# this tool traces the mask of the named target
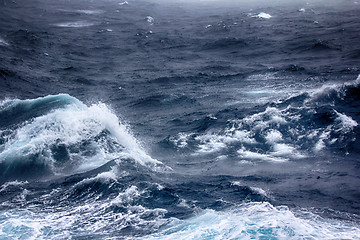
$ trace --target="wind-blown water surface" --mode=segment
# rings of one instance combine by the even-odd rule
[[[0,6],[0,239],[358,239],[360,235],[360,68],[360,4],[355,1],[327,2],[232,2],[210,1],[187,2],[125,1],[42,1],[4,1]]]

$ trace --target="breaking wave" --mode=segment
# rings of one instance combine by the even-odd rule
[[[94,104],[87,106],[77,99],[65,94],[61,94],[30,100],[5,100],[0,107],[1,124],[8,127],[1,130],[0,167],[2,177],[9,178],[55,174],[69,174],[86,171],[98,167],[115,158],[122,158],[129,157],[135,159],[140,164],[154,167],[162,163],[148,156],[142,148],[140,143],[132,136],[127,125],[121,123],[116,115],[103,103]]]

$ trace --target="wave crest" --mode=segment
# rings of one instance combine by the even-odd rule
[[[81,172],[96,168],[115,158],[121,157],[125,158],[129,157],[135,159],[137,163],[151,167],[163,165],[145,153],[140,144],[131,134],[127,125],[121,122],[117,116],[104,104],[100,103],[87,106],[75,98],[63,94],[61,95],[49,96],[32,100],[10,100],[3,102],[0,108],[0,115],[7,116],[9,120],[13,118],[22,120],[13,122],[12,127],[1,131],[0,162],[3,177],[37,175],[39,171],[45,174],[63,174]]]

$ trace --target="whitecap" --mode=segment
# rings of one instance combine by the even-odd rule
[[[297,152],[295,148],[287,144],[283,143],[276,143],[272,145],[273,152],[270,153],[274,156],[284,156],[282,157],[290,156],[299,158],[304,157],[300,154],[296,154],[296,152]]]
[[[103,10],[76,10],[76,12],[85,14],[89,15],[100,14],[104,12]]]
[[[153,24],[154,22],[154,18],[150,16],[147,16],[146,19],[148,23]]]
[[[8,187],[13,186],[22,186],[28,184],[28,182],[26,181],[18,181],[17,180],[13,181],[7,182],[2,185],[1,184],[0,192],[1,192],[7,189]]]
[[[304,209],[300,211],[294,212],[285,206],[280,206],[276,207],[267,202],[254,202],[243,204],[235,208],[226,211],[204,210],[199,214],[192,218],[184,220],[179,220],[175,219],[166,227],[156,233],[140,239],[177,239],[181,240],[190,239],[289,239],[293,240],[300,239],[322,239],[326,240],[335,239],[357,239],[360,233],[360,228],[358,224],[337,219],[329,219],[323,218]]]
[[[274,162],[285,162],[289,159],[286,158],[273,156],[270,154],[266,154],[262,153],[254,152],[247,150],[244,148],[242,148],[237,151],[240,156],[246,159],[255,160],[267,161]]]
[[[251,190],[265,197],[269,198],[269,194],[263,189],[259,187],[250,187]]]
[[[260,12],[259,14],[251,16],[254,17],[265,19],[269,19],[273,17],[269,14],[264,12]]]
[[[9,43],[4,40],[5,39],[0,38],[0,47],[1,45],[4,46],[9,46]]]
[[[74,22],[66,22],[54,24],[55,26],[59,27],[74,28],[89,27],[95,25],[95,23],[94,22],[84,21],[76,21]]]
[[[273,130],[269,131],[265,137],[266,141],[271,144],[276,143],[283,140],[282,137],[282,133],[277,130]]]
[[[313,150],[316,152],[318,152],[325,148],[326,146],[324,141],[329,138],[330,134],[330,130],[328,128],[326,131],[322,132],[316,144],[315,145]]]
[[[253,133],[249,132],[251,131],[243,130],[235,130],[232,136],[241,142],[251,144],[256,144],[257,142],[254,138]]]
[[[179,133],[176,137],[172,137],[169,139],[175,146],[179,148],[183,148],[187,146],[188,144],[189,137],[190,138],[193,134],[194,133],[181,133],[183,132]]]
[[[65,146],[76,146],[85,141],[90,143],[91,154],[78,150],[68,151],[71,172],[81,172],[96,168],[115,158],[129,158],[133,159],[138,163],[156,169],[163,169],[163,164],[146,153],[137,139],[131,133],[128,126],[120,121],[118,117],[103,103],[100,103],[87,106],[75,98],[63,94],[61,95],[49,96],[33,100],[14,100],[12,104],[20,103],[30,105],[37,103],[42,104],[52,100],[55,101],[66,101],[67,105],[43,115],[35,118],[16,129],[13,135],[7,139],[3,149],[0,152],[0,157],[1,161],[14,161],[14,159],[22,159],[35,154],[41,153],[41,160],[56,173],[60,173],[69,170],[56,165],[56,160],[53,155],[51,147],[59,143]],[[104,133],[104,131],[110,133],[96,141],[91,139],[96,139]],[[12,102],[8,100],[8,105]]]
[[[354,127],[358,126],[358,123],[349,116],[346,115],[338,112],[335,110],[334,110],[337,115],[336,121],[340,122],[340,131],[344,132],[345,133],[352,131]]]
[[[198,147],[199,147],[198,153],[210,153],[217,152],[225,148],[226,148],[226,142],[228,142],[235,139],[230,137],[213,134],[204,134],[206,135],[202,135],[195,137],[195,140],[199,141],[200,143]]]

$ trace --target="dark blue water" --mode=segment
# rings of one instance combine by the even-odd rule
[[[360,4],[355,1],[238,2],[204,1],[185,2],[88,0],[59,0],[14,1],[2,0],[0,7],[0,239],[293,239],[359,239],[360,232]]]

